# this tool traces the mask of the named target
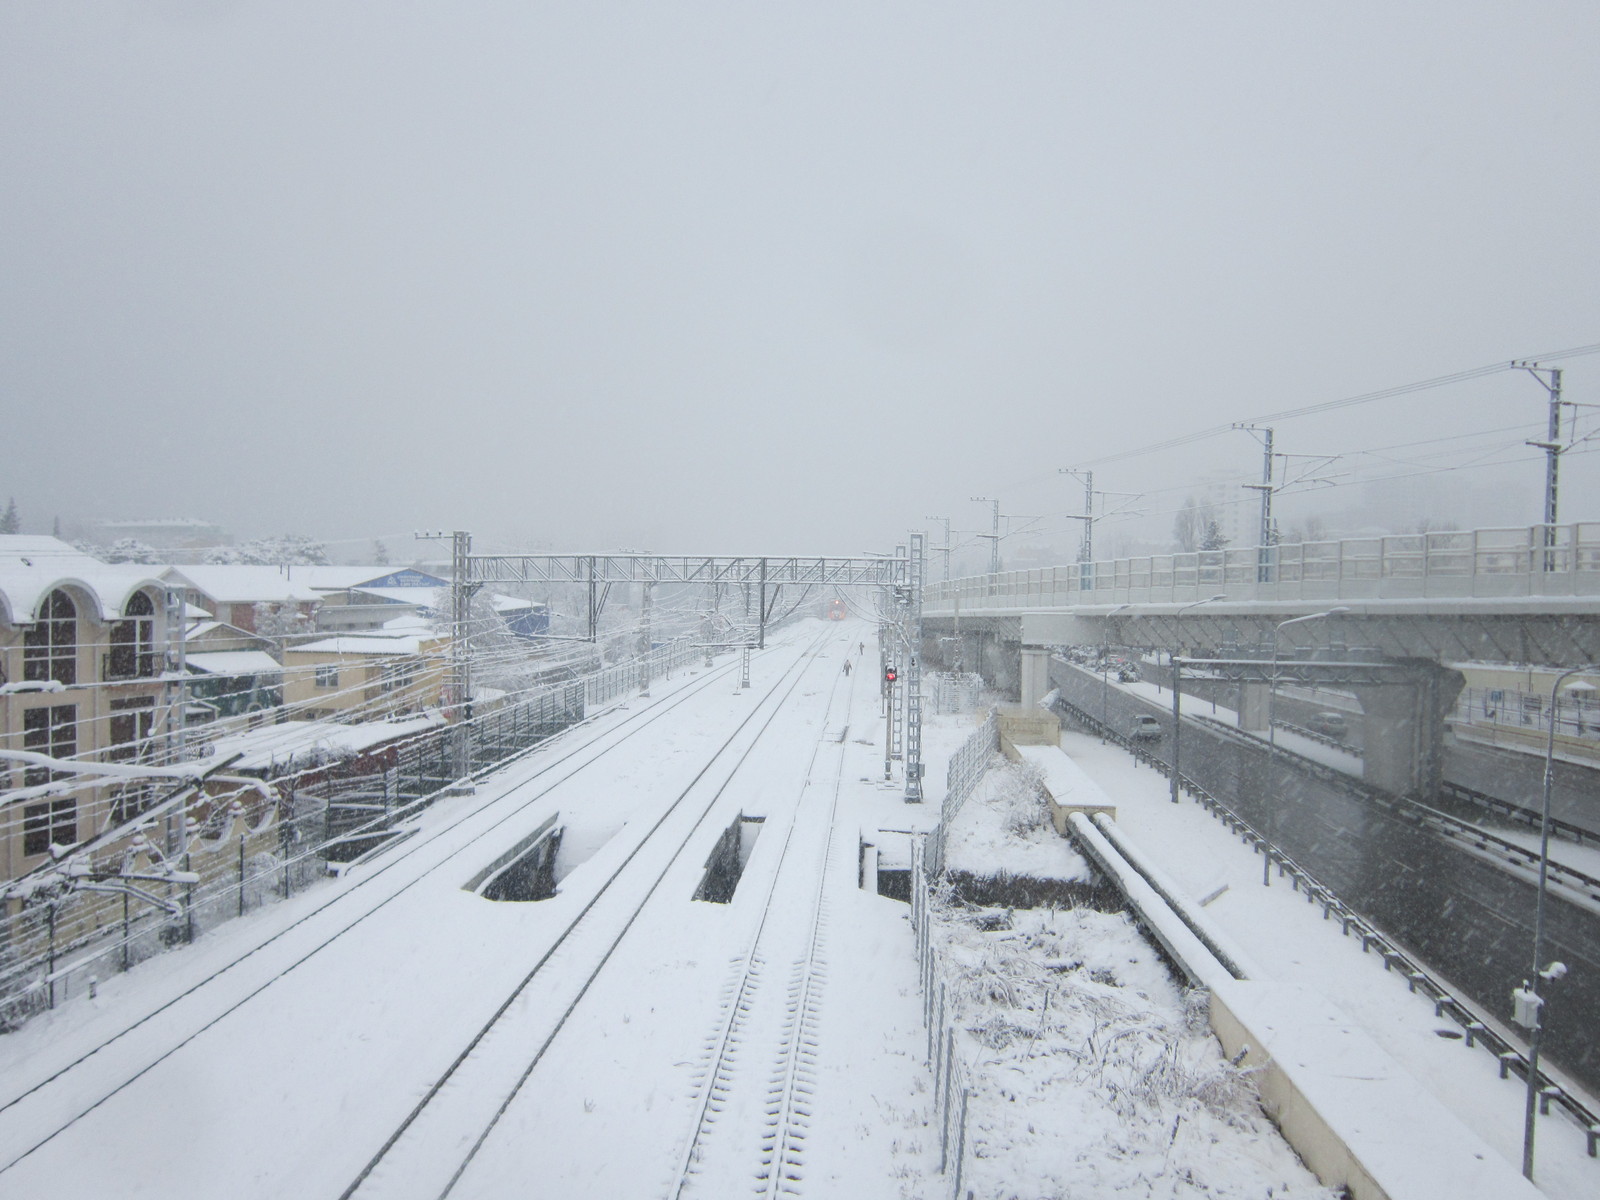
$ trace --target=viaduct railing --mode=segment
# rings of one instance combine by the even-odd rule
[[[962,610],[1191,602],[1223,594],[1231,601],[1577,597],[1600,598],[1600,521],[1564,525],[1434,532],[1124,558],[978,576],[929,585],[924,596],[924,615]]]

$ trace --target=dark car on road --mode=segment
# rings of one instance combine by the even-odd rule
[[[1344,714],[1336,711],[1316,712],[1306,719],[1305,726],[1308,730],[1330,738],[1342,739],[1348,734],[1348,722]]]

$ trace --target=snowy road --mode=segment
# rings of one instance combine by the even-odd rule
[[[724,1179],[755,1185],[764,1159],[814,1169],[825,1179],[872,1174],[861,1195],[891,1192],[890,1173],[917,1177],[926,1154],[894,1136],[919,1124],[915,1100],[879,1104],[876,1092],[913,1097],[920,1085],[919,1024],[911,963],[878,962],[883,944],[906,938],[903,906],[855,890],[855,823],[833,819],[844,779],[854,815],[904,806],[862,778],[877,707],[872,671],[847,677],[839,669],[860,628],[826,628],[755,658],[749,692],[725,669],[697,676],[551,744],[462,798],[434,810],[419,837],[341,880],[256,915],[187,951],[157,959],[104,988],[97,1007],[73,1006],[9,1039],[0,1104],[0,1193],[21,1195],[228,1196],[496,1196],[536,1182],[567,1196],[672,1195],[691,1164],[685,1195],[725,1195]],[[539,902],[492,902],[462,889],[466,881],[556,813],[566,829],[557,895]],[[717,837],[741,814],[766,818],[732,904],[691,901]],[[873,959],[840,987],[828,981],[824,914],[850,904],[853,942]],[[783,1153],[804,1143],[817,1092],[838,1091],[829,1116],[860,1127],[822,1156]],[[889,992],[870,1023],[842,1022],[821,1003],[825,989]],[[839,1051],[825,1062],[816,1053],[824,1025]],[[887,1059],[865,1078],[856,1069],[867,1056]]]

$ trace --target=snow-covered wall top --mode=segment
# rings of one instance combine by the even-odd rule
[[[41,602],[58,587],[73,591],[96,607],[96,616],[103,621],[122,616],[131,597],[140,590],[153,589],[158,593],[165,586],[151,567],[134,564],[108,564],[50,536],[0,535],[0,614],[9,625],[33,624]]]

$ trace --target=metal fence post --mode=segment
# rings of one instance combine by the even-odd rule
[[[963,1181],[965,1141],[968,1105],[971,1089],[963,1086],[960,1096],[960,1114],[957,1125],[957,1143],[953,1184],[951,1195],[955,1200],[959,1200]]]
[[[55,1006],[55,982],[54,978],[56,954],[56,905],[52,900],[47,909],[47,917],[49,940],[47,967],[48,991],[48,1007],[53,1010]]]

